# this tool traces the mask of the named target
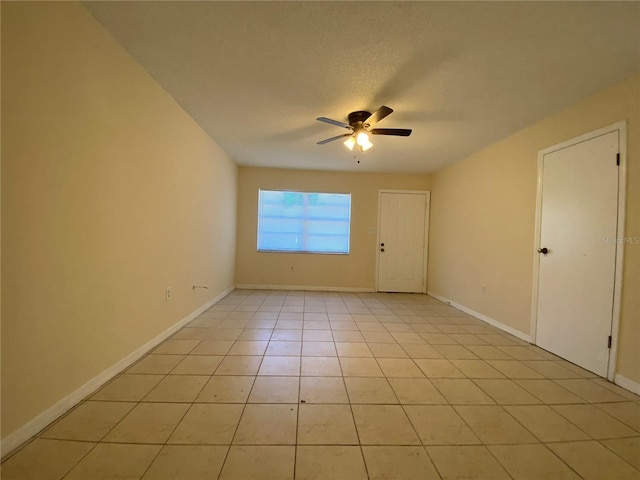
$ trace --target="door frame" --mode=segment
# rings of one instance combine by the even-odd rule
[[[533,246],[533,274],[531,316],[531,342],[536,345],[539,269],[540,255],[537,251],[540,246],[542,211],[543,169],[544,156],[551,153],[592,139],[618,130],[620,164],[618,170],[618,185],[616,246],[611,335],[611,343],[607,371],[607,379],[613,381],[615,377],[621,306],[623,279],[624,243],[619,243],[618,239],[624,238],[625,230],[626,207],[627,153],[627,126],[626,121],[621,121],[602,128],[573,138],[539,151],[538,156],[538,168],[536,202],[534,245]]]
[[[382,195],[386,193],[395,194],[424,194],[426,199],[424,225],[424,243],[423,250],[424,252],[422,278],[422,288],[421,293],[427,294],[427,276],[428,254],[428,242],[429,220],[430,204],[431,206],[430,195],[430,191],[426,190],[409,190],[387,189],[380,189],[378,192],[378,203],[377,224],[375,253],[376,257],[375,268],[375,291],[379,293],[379,253],[381,218],[381,209]]]

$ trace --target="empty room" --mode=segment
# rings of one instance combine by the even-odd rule
[[[485,2],[1,1],[1,479],[6,480],[367,480],[640,479],[640,2]]]

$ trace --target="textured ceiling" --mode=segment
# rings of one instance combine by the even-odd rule
[[[85,2],[85,6],[239,165],[316,169],[411,172],[430,172],[459,159],[627,77],[640,70],[640,2],[190,2]],[[351,153],[338,141],[318,147],[315,142],[345,132],[340,128],[315,121],[318,115],[344,121],[351,110],[374,110],[384,104],[396,110],[376,126],[382,128],[413,128],[410,138],[373,136],[374,148],[364,153]]]

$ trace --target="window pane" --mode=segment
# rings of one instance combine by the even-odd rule
[[[321,253],[349,253],[350,218],[351,194],[316,193],[259,190],[258,224],[258,251],[287,251]]]

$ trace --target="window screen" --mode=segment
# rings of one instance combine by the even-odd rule
[[[346,194],[259,190],[257,251],[298,252],[338,254],[349,254],[351,194]]]

